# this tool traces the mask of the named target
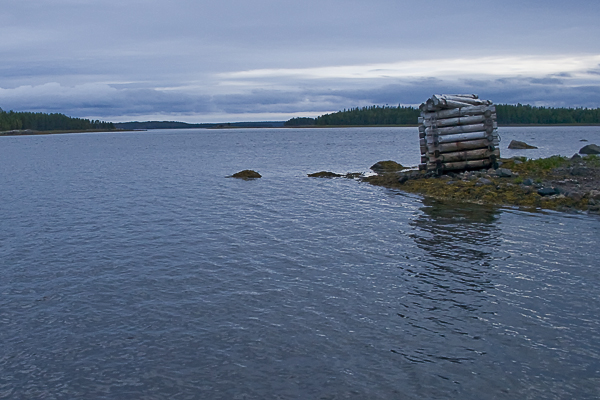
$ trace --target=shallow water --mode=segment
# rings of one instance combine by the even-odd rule
[[[392,159],[409,166],[418,164],[418,138],[415,128],[356,128],[346,129],[197,130],[12,137],[0,137],[0,398],[222,399],[305,398],[409,399],[432,398],[564,399],[600,397],[599,265],[597,252],[600,223],[599,217],[442,203],[345,179],[311,179],[305,174],[325,169],[340,173],[366,171],[375,161]],[[600,143],[600,127],[583,128],[501,128],[503,157],[514,155],[505,148],[512,137],[541,147],[524,155],[573,154],[586,142]],[[247,167],[264,175],[254,182],[224,178]]]

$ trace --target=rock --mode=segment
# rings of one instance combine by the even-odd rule
[[[535,146],[530,145],[524,142],[515,140],[512,140],[508,146],[508,149],[537,149],[537,147]]]
[[[514,160],[514,164],[516,165],[523,164],[523,162],[519,160]]]
[[[582,157],[578,154],[574,154],[571,158],[571,160],[580,160]]]
[[[387,161],[380,161],[371,166],[370,169],[377,173],[382,172],[391,172],[400,171],[407,168],[398,163],[394,161],[389,160]]]
[[[490,180],[485,178],[481,178],[474,184],[477,186],[490,185],[494,183]]]
[[[262,177],[258,172],[251,170],[244,170],[239,172],[232,175],[233,178],[243,179],[245,180],[261,178]]]
[[[589,198],[596,200],[600,200],[600,191],[598,190],[591,190],[588,195]]]
[[[322,171],[311,174],[308,174],[309,177],[323,178],[327,178],[342,177],[342,175],[327,171]]]
[[[574,201],[578,202],[581,201],[582,197],[583,196],[579,193],[575,192],[572,192],[567,195],[567,197],[568,197]]]
[[[538,190],[537,193],[541,196],[550,196],[559,194],[559,191],[552,187],[546,187]]]
[[[580,142],[588,142],[588,140],[584,139],[580,139]]]
[[[496,170],[496,173],[498,177],[511,177],[513,174],[511,170],[504,168],[500,168]]]
[[[599,146],[595,144],[589,144],[591,145],[587,145],[580,149],[579,154],[600,154],[600,146]]]
[[[533,184],[533,180],[530,178],[528,178],[523,181],[523,185],[528,186],[532,186]]]
[[[589,173],[590,175],[590,169],[586,167],[579,166],[575,166],[570,170],[570,174],[574,176],[587,176]]]

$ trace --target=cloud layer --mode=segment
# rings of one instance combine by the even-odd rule
[[[22,1],[8,0],[3,9],[7,23],[0,26],[2,63],[0,67],[0,105],[3,109],[55,112],[81,117],[118,121],[152,119],[174,119],[195,122],[283,119],[303,115],[313,116],[346,108],[373,104],[416,105],[434,93],[464,92],[477,93],[498,103],[524,103],[553,106],[599,107],[600,68],[600,27],[594,16],[600,15],[600,4],[576,0],[567,5],[557,1],[523,3],[511,0],[502,2],[459,0],[451,3],[443,2],[414,3],[383,0],[369,2],[331,0],[302,2],[259,0],[251,2],[236,0],[206,3],[189,0],[144,2],[140,0],[121,2],[114,0],[38,0]]]

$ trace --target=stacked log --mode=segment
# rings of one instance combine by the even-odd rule
[[[498,147],[500,139],[497,130],[497,120],[495,107],[491,101],[479,99],[474,93],[465,95],[434,95],[420,106],[419,130],[421,157],[421,163],[418,169],[432,171],[440,174],[446,171],[464,170],[497,167],[497,160],[500,156]]]

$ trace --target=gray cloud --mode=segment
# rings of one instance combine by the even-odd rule
[[[401,2],[389,0],[359,1],[324,0],[289,1],[273,0],[201,2],[194,0],[119,1],[115,0],[5,0],[2,5],[3,23],[0,27],[2,62],[0,66],[0,107],[6,109],[59,112],[82,117],[94,116],[120,120],[147,115],[183,116],[190,121],[209,121],[216,118],[271,114],[319,113],[369,104],[416,104],[436,92],[474,92],[498,102],[600,106],[590,93],[597,89],[595,64],[585,68],[589,81],[583,81],[572,71],[557,71],[553,73],[476,76],[469,73],[454,77],[418,74],[400,77],[383,68],[373,67],[382,74],[377,78],[344,78],[333,76],[311,79],[295,76],[269,76],[248,80],[223,78],[222,73],[263,69],[313,68],[446,59],[468,59],[480,57],[577,56],[600,54],[600,45],[595,38],[600,37],[600,3],[587,0],[528,2],[517,1],[459,0],[452,2]]]

